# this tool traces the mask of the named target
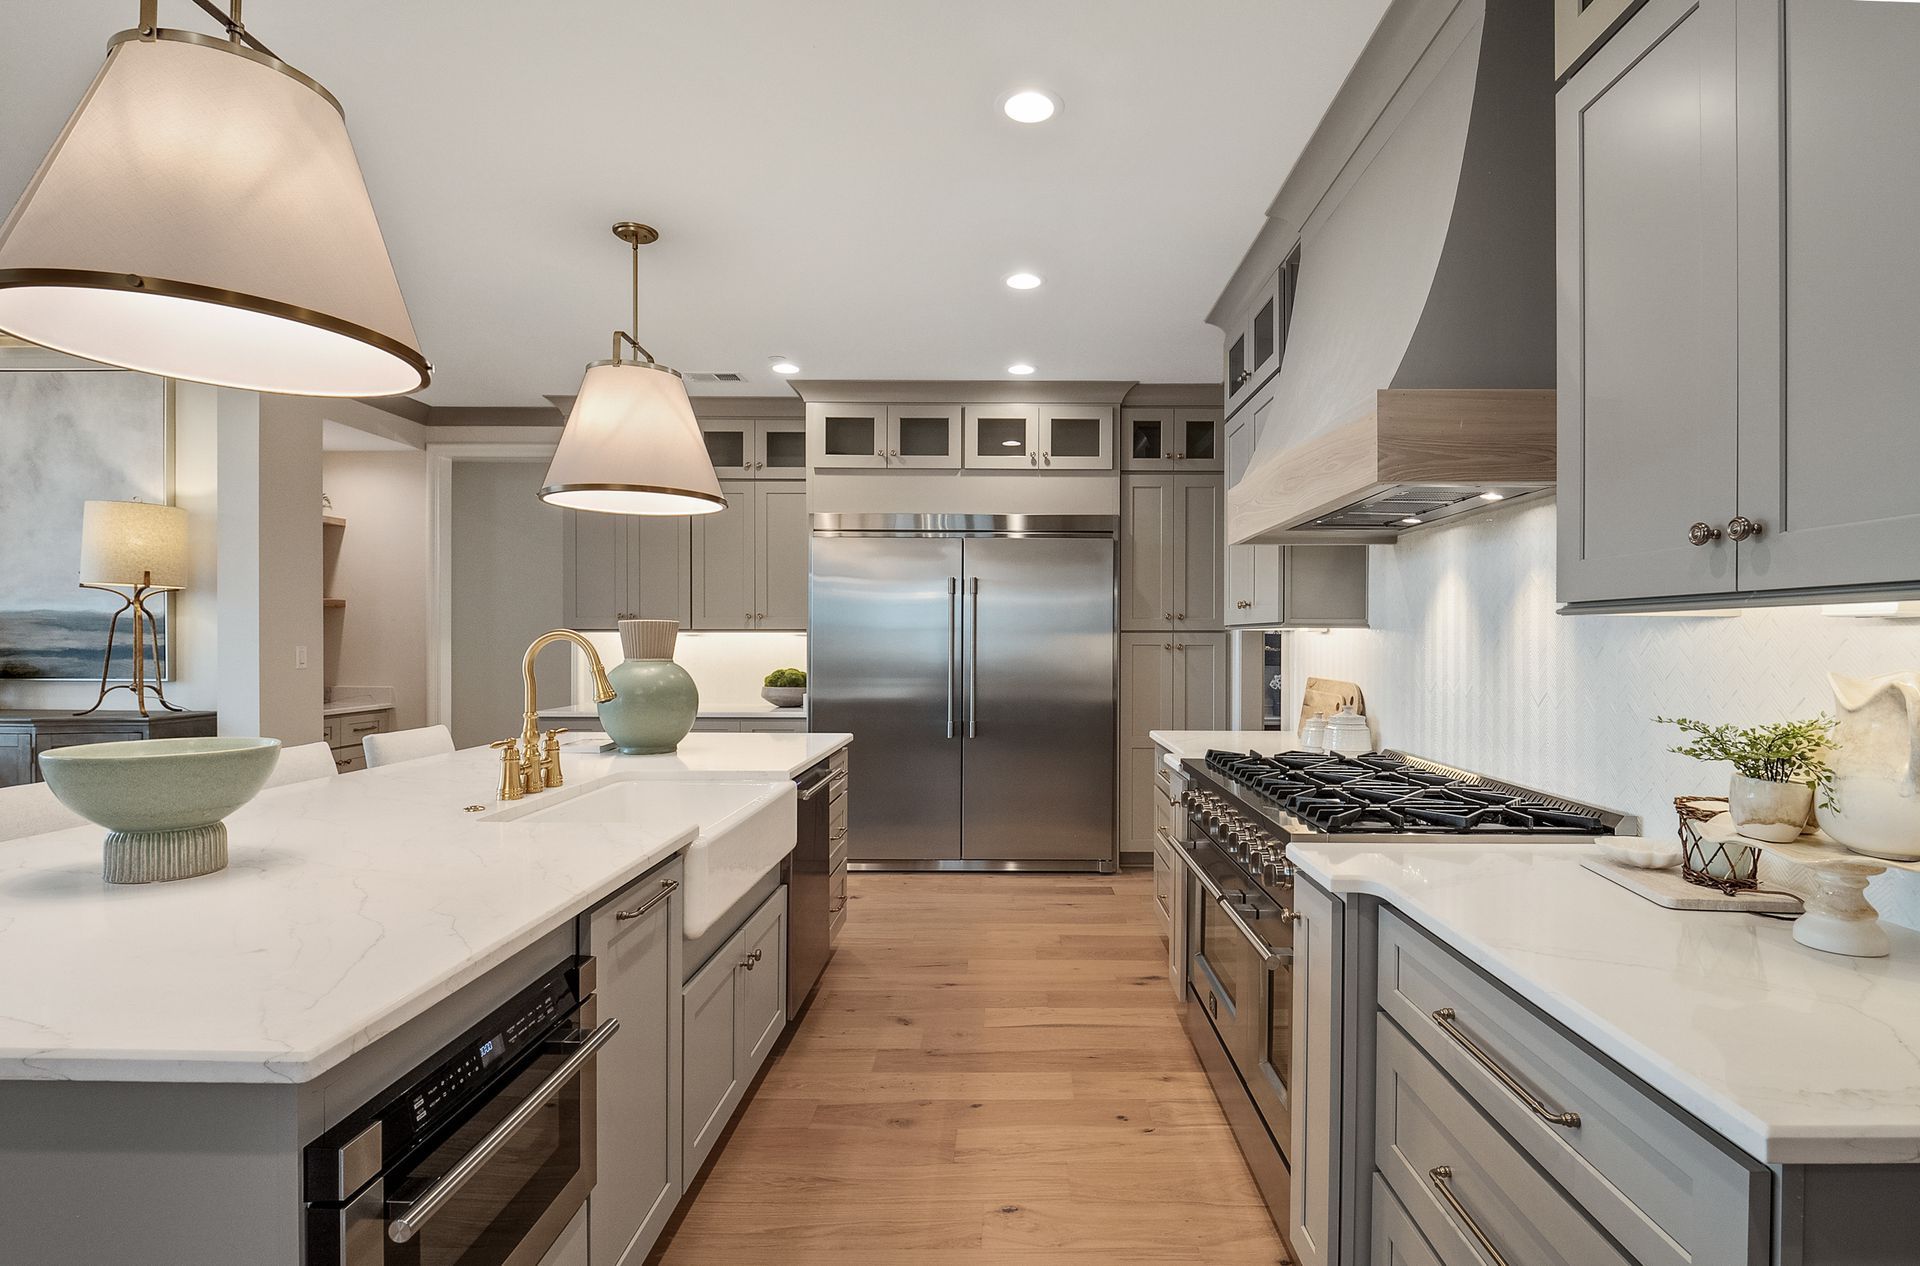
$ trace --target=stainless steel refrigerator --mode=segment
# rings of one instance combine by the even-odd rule
[[[852,733],[856,791],[850,798],[848,863],[867,869],[1102,870],[1115,866],[1116,518],[1104,516],[813,515],[812,519],[808,702],[812,730]]]

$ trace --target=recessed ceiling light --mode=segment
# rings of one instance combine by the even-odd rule
[[[1032,375],[1035,371],[1035,366],[1025,363],[1016,363],[1008,366],[1007,373],[1020,376]]]
[[[1505,494],[1496,491],[1490,490],[1479,494],[1479,499],[1490,502],[1496,502],[1504,499]]]
[[[1408,516],[1398,520],[1402,525],[1413,526],[1421,525],[1424,521],[1418,517]]]
[[[1030,124],[1047,121],[1057,113],[1061,104],[1058,98],[1047,92],[1035,89],[1025,89],[1011,93],[1001,101],[1001,108],[1007,117],[1017,122]]]
[[[1018,290],[1029,290],[1037,288],[1042,284],[1042,278],[1035,274],[1028,272],[1017,272],[1005,278],[1005,284],[1010,288]]]
[[[800,372],[800,367],[786,357],[776,356],[770,359],[770,367],[776,374],[791,375]]]

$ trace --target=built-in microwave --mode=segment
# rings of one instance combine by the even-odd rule
[[[617,1019],[596,1023],[593,958],[579,957],[558,965],[453,1043],[399,1079],[304,1150],[304,1192],[307,1266],[534,1266],[584,1205],[595,1178],[595,1055],[618,1031]]]

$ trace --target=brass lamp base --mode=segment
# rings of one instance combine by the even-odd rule
[[[110,621],[109,636],[103,658],[99,695],[92,706],[73,715],[84,716],[98,710],[113,691],[126,690],[133,694],[140,716],[148,716],[147,696],[149,691],[164,709],[172,711],[187,710],[166,700],[159,675],[159,654],[157,632],[153,619],[144,606],[145,597],[152,592],[172,592],[173,586],[132,585],[130,593],[121,593],[119,589],[105,584],[82,583],[81,587],[102,590],[123,598],[123,606],[114,612]],[[121,616],[129,610],[133,612],[134,661],[132,681],[108,685],[108,679],[113,649]],[[155,677],[150,684],[145,675],[146,654],[150,643],[154,657]]]

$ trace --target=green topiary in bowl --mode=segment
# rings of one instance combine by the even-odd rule
[[[778,708],[800,707],[804,702],[807,676],[804,670],[796,668],[778,668],[766,675],[763,682],[762,697]]]

